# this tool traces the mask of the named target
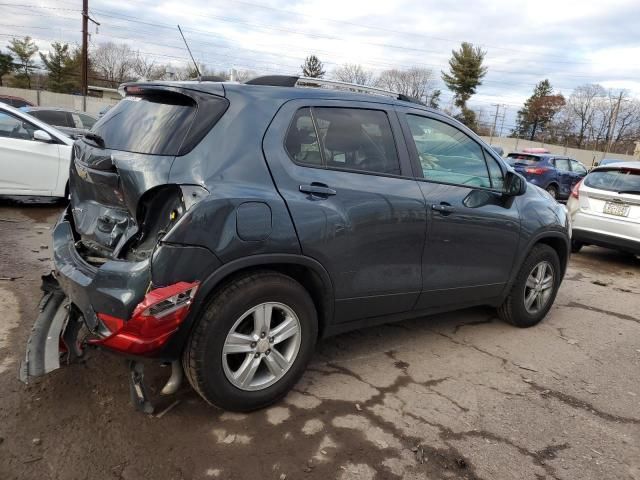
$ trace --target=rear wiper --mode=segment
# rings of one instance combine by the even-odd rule
[[[103,138],[99,135],[95,133],[89,132],[87,132],[83,134],[84,138],[90,140],[94,143],[99,147],[101,148],[105,148],[105,142]]]
[[[640,194],[640,190],[624,190],[616,192],[619,194]]]

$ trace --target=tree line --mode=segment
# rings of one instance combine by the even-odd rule
[[[558,143],[579,148],[610,149],[622,153],[633,151],[634,141],[640,139],[640,100],[631,98],[627,91],[615,92],[596,84],[586,84],[575,88],[568,97],[554,90],[549,80],[545,79],[539,82],[518,113],[512,136],[550,143]],[[81,53],[80,47],[61,42],[53,42],[46,53],[40,52],[34,41],[28,37],[10,39],[5,51],[0,50],[0,87],[6,77],[10,86],[22,88],[42,88],[61,93],[80,93]],[[438,75],[430,68],[412,67],[403,69],[393,68],[376,73],[357,64],[344,64],[327,73],[323,62],[315,55],[309,55],[299,69],[303,76],[314,78],[329,78],[345,82],[391,90],[415,99],[434,108],[440,108],[442,91],[438,87]],[[181,67],[157,62],[126,44],[105,42],[89,50],[89,85],[117,88],[122,82],[140,80],[183,80],[197,77],[196,69],[191,65]],[[488,72],[484,62],[486,51],[465,41],[458,49],[452,50],[447,71],[439,72],[440,79],[453,94],[453,108],[444,109],[475,131],[481,132],[477,113],[467,105]],[[259,74],[250,70],[227,71],[211,69],[200,63],[198,67],[201,75],[242,82]]]
[[[525,102],[523,108],[518,111],[515,127],[512,132],[512,136],[543,142],[561,144],[571,147],[609,151],[620,153],[630,153],[634,151],[635,142],[640,140],[640,100],[631,97],[628,91],[607,89],[598,84],[586,84],[576,87],[568,97],[555,92],[549,80],[545,78],[536,85],[532,94]]]

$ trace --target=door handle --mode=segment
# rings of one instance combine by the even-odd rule
[[[441,202],[440,204],[432,204],[431,206],[432,210],[433,210],[445,216],[455,212],[455,208],[453,207],[449,204],[445,202]]]
[[[299,185],[299,191],[303,193],[307,193],[313,195],[321,196],[326,197],[338,194],[337,193],[336,190],[333,189],[324,184],[314,182],[308,185]]]

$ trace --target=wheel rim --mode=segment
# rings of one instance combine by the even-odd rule
[[[554,273],[552,265],[547,261],[543,261],[534,266],[526,280],[524,291],[524,306],[528,313],[533,314],[537,314],[547,306],[552,294],[554,286]]]
[[[557,192],[555,188],[553,187],[548,187],[547,190],[548,193],[555,199],[557,196]]]
[[[229,381],[240,390],[253,391],[264,389],[279,381],[291,367],[297,358],[301,341],[301,324],[295,312],[285,304],[274,302],[266,302],[253,307],[243,314],[234,324],[227,335],[223,346],[222,357],[224,373]]]

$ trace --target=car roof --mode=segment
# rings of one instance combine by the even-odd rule
[[[258,92],[264,96],[271,97],[275,100],[310,99],[335,99],[347,101],[366,101],[394,105],[400,105],[423,110],[442,115],[447,115],[441,111],[418,103],[402,100],[386,95],[371,94],[330,88],[319,88],[315,87],[260,85],[232,82],[222,82],[189,80],[182,81],[139,82],[125,85],[147,86],[164,86],[189,89],[217,95],[225,96],[229,93]]]

